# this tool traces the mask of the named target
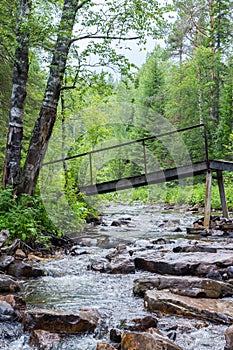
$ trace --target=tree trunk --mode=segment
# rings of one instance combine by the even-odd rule
[[[4,189],[8,185],[18,185],[20,178],[20,168],[21,154],[23,131],[23,125],[24,107],[26,96],[26,85],[28,77],[28,73],[29,65],[28,61],[29,43],[29,28],[25,27],[25,22],[28,22],[30,14],[31,4],[31,0],[19,0],[19,18],[17,32],[17,45],[15,53],[14,69],[13,73],[12,90],[8,131],[6,150],[3,172],[2,185]],[[23,32],[20,25],[24,24],[24,30]]]
[[[58,103],[68,55],[72,36],[72,31],[74,26],[76,14],[79,8],[88,1],[84,1],[79,5],[77,5],[78,1],[76,0],[65,0],[62,12],[62,15],[58,31],[58,35],[56,45],[53,56],[52,62],[50,66],[50,72],[41,109],[33,131],[25,164],[22,175],[20,184],[17,188],[17,194],[26,193],[32,195],[34,194],[39,174],[47,148],[48,144],[56,119]]]

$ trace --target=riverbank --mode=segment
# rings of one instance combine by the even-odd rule
[[[104,208],[101,225],[87,224],[83,232],[76,232],[72,234],[73,245],[67,248],[60,256],[45,258],[31,254],[21,257],[20,261],[42,270],[42,276],[26,278],[19,277],[21,289],[17,295],[25,300],[27,313],[32,317],[34,309],[61,312],[75,315],[83,308],[98,312],[98,324],[92,333],[76,335],[53,330],[52,335],[57,334],[53,345],[55,349],[64,349],[93,350],[106,348],[106,342],[114,349],[119,349],[120,342],[123,349],[127,347],[125,333],[142,334],[146,329],[139,325],[145,324],[145,317],[153,317],[156,321],[153,326],[167,344],[172,342],[173,349],[194,350],[223,350],[226,345],[224,334],[231,323],[230,315],[226,314],[223,307],[221,311],[215,311],[211,314],[201,306],[199,312],[196,303],[210,305],[215,300],[218,305],[228,303],[226,310],[231,310],[231,280],[230,275],[233,262],[232,244],[230,235],[216,235],[206,237],[187,235],[185,230],[203,213],[188,211],[183,207],[176,207],[174,211],[169,208],[139,204],[133,206],[113,204]],[[19,324],[3,321],[2,349],[33,349],[29,339],[35,330],[23,330]],[[216,274],[208,277],[210,288],[205,286],[206,276],[214,268]],[[210,293],[219,289],[219,296]],[[176,302],[179,310],[178,314],[174,311]],[[163,309],[157,309],[163,299]],[[145,283],[151,287],[145,291]],[[167,274],[172,284],[168,285]],[[113,337],[113,332],[117,332],[118,337]],[[214,279],[217,275],[222,281]],[[43,349],[50,349],[46,344]],[[172,310],[169,302],[174,306]],[[144,335],[140,335],[141,342]]]

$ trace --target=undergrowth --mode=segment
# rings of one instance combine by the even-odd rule
[[[48,247],[51,236],[55,235],[61,237],[62,235],[61,230],[55,226],[48,216],[41,200],[39,196],[35,195],[34,197],[24,194],[19,197],[12,195],[12,189],[9,188],[5,190],[0,190],[0,230],[9,230],[10,234],[10,240],[18,238],[26,242],[30,245],[34,243],[40,244]]]

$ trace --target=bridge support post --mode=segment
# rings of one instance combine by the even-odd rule
[[[221,170],[217,170],[217,176],[219,191],[221,203],[223,215],[223,217],[228,218],[229,218],[228,208],[227,205],[225,192],[224,185],[223,177],[222,172]]]
[[[210,170],[208,170],[206,177],[206,194],[205,201],[204,218],[204,227],[209,228],[210,226],[211,207],[211,203],[212,187],[212,171]]]

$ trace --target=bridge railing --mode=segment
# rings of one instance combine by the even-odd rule
[[[165,169],[177,167],[199,161],[205,161],[209,163],[207,138],[206,133],[206,129],[204,124],[200,124],[189,127],[165,132],[159,134],[117,144],[92,150],[81,154],[68,156],[61,159],[51,161],[43,164],[45,165],[63,162],[82,160],[85,164],[83,173],[81,177],[83,183],[80,185],[92,185],[103,181],[103,176],[98,178],[97,174],[105,164],[114,159],[122,160],[118,167],[123,167],[123,164],[135,164],[129,171],[130,176],[136,175],[135,171],[141,174],[146,174],[158,168]],[[127,177],[122,169],[116,176],[118,178]],[[108,178],[106,181],[113,180]]]

